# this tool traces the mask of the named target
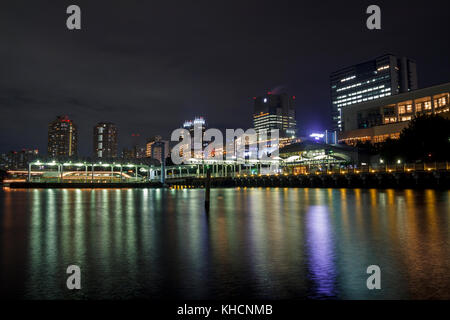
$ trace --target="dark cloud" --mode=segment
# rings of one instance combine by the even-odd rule
[[[371,1],[327,1],[313,2],[291,1],[88,1],[3,1],[0,5],[0,98],[0,151],[30,147],[46,150],[47,123],[59,114],[67,114],[75,120],[80,130],[80,152],[87,155],[91,153],[92,128],[97,121],[113,121],[119,126],[121,146],[131,143],[131,133],[139,132],[144,137],[160,134],[166,137],[185,120],[199,114],[205,116],[210,126],[222,128],[251,127],[252,97],[279,86],[297,97],[297,119],[301,130],[326,128],[329,123],[329,73],[339,68],[389,52],[405,55],[417,60],[420,86],[450,81],[449,46],[446,33],[450,26],[448,1],[429,1],[417,4],[407,1],[377,1],[382,10],[382,31],[368,31],[365,27],[365,9]],[[72,3],[80,5],[82,12],[82,31],[67,31],[65,8]]]

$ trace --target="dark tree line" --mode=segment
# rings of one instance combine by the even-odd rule
[[[399,140],[389,139],[377,147],[379,153],[382,158],[389,162],[393,162],[399,159],[405,162],[431,162],[450,161],[450,120],[438,115],[425,115],[413,119],[408,126],[401,132]]]

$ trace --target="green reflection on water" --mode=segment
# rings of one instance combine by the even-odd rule
[[[211,212],[207,215],[204,209],[204,190],[125,189],[89,189],[2,191],[0,219],[1,234],[2,280],[20,291],[23,285],[23,296],[30,298],[120,298],[166,296],[197,298],[242,296],[272,298],[332,297],[343,298],[448,298],[450,287],[448,271],[450,267],[449,230],[450,210],[449,191],[335,189],[242,188],[238,189],[213,189],[211,193]],[[82,292],[69,292],[65,287],[66,269],[69,264],[80,264],[83,273]],[[383,273],[383,291],[367,291],[365,269],[372,264],[380,265]]]

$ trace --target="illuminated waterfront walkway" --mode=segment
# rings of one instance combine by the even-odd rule
[[[54,161],[46,162],[35,161],[29,164],[28,170],[8,170],[9,177],[3,183],[28,182],[32,184],[61,183],[83,184],[87,186],[91,184],[154,184],[160,183],[171,186],[189,186],[202,187],[208,170],[211,172],[212,186],[220,187],[245,186],[297,186],[301,187],[316,186],[342,187],[351,186],[415,186],[419,185],[440,186],[447,186],[450,167],[448,163],[406,164],[385,165],[381,163],[376,166],[365,165],[357,167],[328,162],[308,162],[288,161],[281,159],[266,161],[255,160],[245,161],[223,160],[225,161],[191,159],[188,164],[168,166],[154,166],[145,164],[129,163],[116,163],[58,162]]]

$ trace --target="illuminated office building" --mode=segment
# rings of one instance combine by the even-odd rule
[[[254,102],[253,123],[255,130],[259,134],[264,128],[268,131],[272,129],[278,129],[280,139],[287,138],[295,138],[296,134],[296,116],[294,104],[295,97],[289,97],[286,93],[278,94],[273,94],[269,92],[265,95],[254,98]]]
[[[48,153],[49,157],[57,158],[58,157],[71,157],[77,155],[77,129],[74,123],[66,116],[58,116],[57,119],[49,123],[48,128]]]
[[[350,108],[353,105],[401,93],[409,92],[418,88],[417,79],[416,64],[413,60],[403,57],[398,57],[391,54],[386,54],[370,61],[347,67],[332,73],[330,76],[333,130],[342,131],[342,110]]]
[[[436,114],[450,119],[450,83],[445,83],[440,85],[416,90],[367,102],[356,104],[349,108],[342,109],[342,123],[343,131],[338,134],[338,141],[351,145],[355,145],[359,142],[365,142],[376,143],[383,142],[387,139],[398,139],[402,130],[408,126],[410,121],[415,117],[422,115],[427,115]]]
[[[94,128],[93,140],[94,150],[94,156],[100,158],[117,158],[117,130],[116,126],[112,123],[106,122],[102,122],[97,124]]]

